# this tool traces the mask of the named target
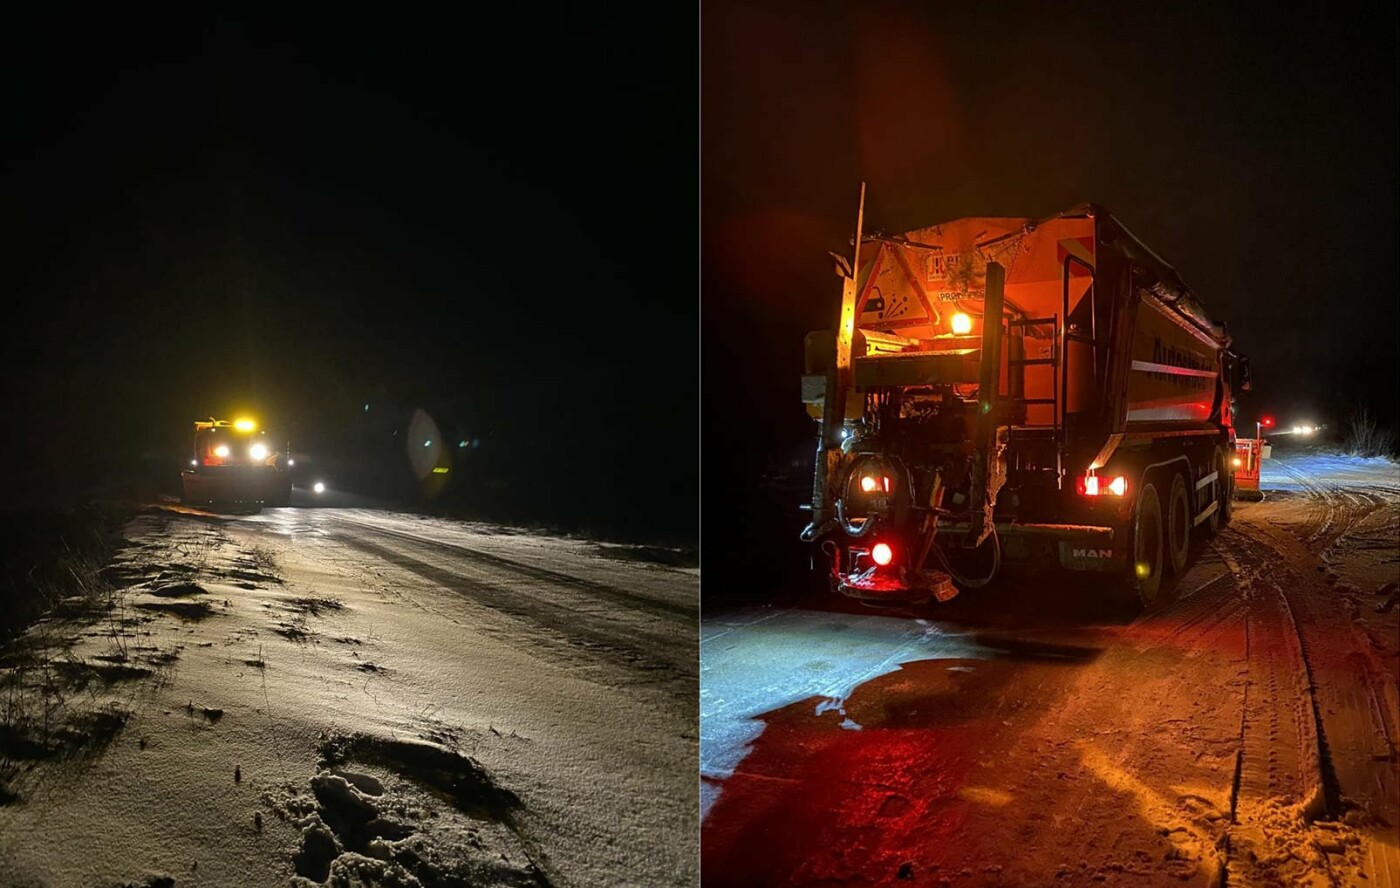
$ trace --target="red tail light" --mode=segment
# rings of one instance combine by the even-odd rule
[[[1126,493],[1127,485],[1125,476],[1115,476],[1111,478],[1103,478],[1087,473],[1078,480],[1077,489],[1081,495],[1092,496],[1108,495],[1121,497]]]
[[[889,493],[891,489],[891,479],[887,476],[883,476],[878,479],[872,475],[865,475],[860,478],[860,488],[863,493],[871,493],[882,489],[884,493]]]
[[[891,548],[888,544],[882,542],[874,545],[871,551],[871,556],[875,563],[880,566],[885,566],[889,565],[893,557],[893,552]]]

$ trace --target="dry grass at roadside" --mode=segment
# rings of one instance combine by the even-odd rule
[[[66,512],[21,512],[0,516],[0,682],[0,805],[15,799],[11,781],[30,761],[71,756],[102,746],[126,722],[126,710],[96,703],[96,690],[114,682],[153,674],[150,667],[132,664],[127,642],[130,620],[117,589],[103,574],[102,567],[119,544],[114,532],[117,516],[95,509]],[[88,618],[90,628],[111,639],[109,649],[98,659],[86,662],[72,655],[74,618]]]
[[[1400,454],[1394,429],[1380,426],[1375,418],[1365,406],[1357,408],[1347,421],[1344,448],[1347,455],[1361,457],[1381,457],[1394,458]]]

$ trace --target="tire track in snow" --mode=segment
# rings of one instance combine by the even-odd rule
[[[696,620],[698,611],[698,600],[695,604],[670,602],[621,588],[486,552],[453,541],[439,540],[362,521],[341,517],[340,522],[353,525],[378,534],[449,551],[455,556],[512,573],[531,577],[556,586],[563,586],[634,609],[638,609],[664,617]]]
[[[1338,596],[1318,577],[1312,555],[1289,541],[1286,531],[1272,526],[1250,526],[1245,529],[1252,542],[1273,561],[1280,596],[1300,615],[1299,639],[1304,655],[1319,739],[1329,814],[1338,815],[1357,807],[1366,813],[1363,822],[1382,823],[1392,837],[1397,814],[1397,786],[1395,730],[1378,690],[1394,680],[1387,672],[1388,666],[1373,654],[1363,635],[1339,605]],[[1382,885],[1400,885],[1400,849],[1389,840],[1373,838],[1366,847],[1368,873]],[[1373,494],[1387,500],[1384,490]]]
[[[1337,812],[1338,800],[1337,780],[1330,763],[1313,674],[1302,632],[1277,573],[1286,556],[1241,528],[1225,537],[1222,554],[1237,579],[1246,604],[1246,648],[1248,675],[1241,715],[1240,746],[1230,804],[1232,824],[1226,849],[1225,880],[1236,885],[1275,884],[1289,875],[1278,867],[1297,855],[1292,846],[1310,846],[1309,824],[1318,817]],[[1324,855],[1323,866],[1333,884],[1337,882]]]
[[[564,642],[561,646],[576,661],[578,652],[638,677],[646,676],[649,683],[656,681],[694,683],[696,673],[692,658],[687,659],[680,638],[663,639],[653,635],[646,646],[635,643],[636,629],[620,625],[602,627],[585,612],[524,593],[521,589],[478,577],[471,577],[419,557],[391,549],[360,536],[338,535],[344,544],[418,576],[440,587],[460,593],[491,609],[532,627],[531,640],[551,637]],[[669,647],[672,657],[662,655]]]

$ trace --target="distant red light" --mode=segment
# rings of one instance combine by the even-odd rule
[[[880,566],[886,566],[890,564],[893,558],[893,553],[891,547],[885,543],[878,543],[871,549],[871,556],[875,563]]]
[[[1260,419],[1259,424],[1265,428],[1272,428],[1275,424],[1274,418],[1269,416],[1265,416]]]

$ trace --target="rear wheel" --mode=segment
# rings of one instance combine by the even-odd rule
[[[1218,519],[1215,524],[1218,528],[1229,524],[1232,513],[1232,505],[1235,491],[1233,461],[1222,448],[1216,450],[1217,459],[1218,484],[1217,488],[1219,505],[1217,511]]]
[[[1160,499],[1155,486],[1151,483],[1144,483],[1136,501],[1131,529],[1132,533],[1131,562],[1128,566],[1127,577],[1128,586],[1144,606],[1150,605],[1156,598],[1160,589],[1165,561],[1163,524]]]
[[[1166,525],[1169,563],[1173,575],[1178,575],[1184,571],[1188,557],[1191,531],[1193,524],[1193,518],[1185,479],[1181,473],[1175,473],[1172,479],[1168,501]]]

